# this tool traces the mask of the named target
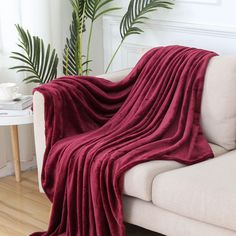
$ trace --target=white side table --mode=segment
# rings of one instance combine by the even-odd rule
[[[14,165],[16,181],[19,182],[21,181],[21,174],[20,157],[19,150],[18,131],[18,125],[29,124],[33,123],[33,116],[31,113],[30,115],[22,116],[0,116],[0,126],[10,126],[11,136],[12,148]]]

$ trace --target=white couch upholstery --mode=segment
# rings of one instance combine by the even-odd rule
[[[208,161],[182,169],[163,173],[155,177],[152,186],[152,200],[153,204],[162,208],[183,216],[203,222],[219,226],[236,231],[236,155],[236,151],[232,151],[212,161]]]
[[[124,188],[123,193],[126,195],[138,198],[147,201],[151,201],[152,199],[152,194],[153,182],[157,176],[158,176],[162,173],[183,167],[184,167],[184,165],[174,161],[168,161],[158,160],[140,164],[134,167],[128,171],[126,172],[124,180]],[[218,156],[226,152],[226,150],[216,145],[212,144],[210,144],[215,156]]]
[[[209,142],[214,143],[227,149],[228,150],[235,149],[236,123],[236,57],[234,56],[221,56],[212,58],[210,62],[206,74],[202,102],[202,127],[205,134]]]
[[[221,57],[216,57],[211,60],[207,70],[203,92],[201,122],[205,134],[211,146],[216,158],[191,166],[185,166],[174,161],[153,161],[135,166],[125,174],[123,195],[124,217],[125,221],[169,236],[236,236],[236,153],[235,149],[236,131],[236,57]],[[45,148],[44,107],[44,99],[41,93],[36,92],[34,96],[34,117],[35,137],[38,169],[40,181],[43,156]],[[114,81],[118,81],[125,77],[131,70],[125,70],[120,72],[99,76]],[[39,189],[42,191],[41,184]]]

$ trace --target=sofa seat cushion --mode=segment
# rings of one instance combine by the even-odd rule
[[[217,158],[213,159],[194,165],[161,174],[154,178],[152,188],[152,200],[155,205],[162,208],[177,214],[200,221],[222,227],[232,230],[236,230],[236,151],[231,151]]]
[[[152,184],[153,180],[158,174],[185,166],[175,161],[154,160],[156,161],[153,161],[147,162],[137,165],[126,172],[124,178],[124,183],[123,194],[141,199],[145,201],[151,201],[152,199],[151,195],[152,191]]]
[[[124,177],[124,186],[123,193],[126,195],[131,196],[147,201],[151,201],[152,199],[151,192],[152,194],[152,183],[154,178],[161,173],[182,167],[184,166],[184,165],[177,162],[173,161],[155,160],[157,161],[152,161],[140,164],[127,171]],[[210,144],[215,156],[218,156],[226,152],[226,150],[219,146],[212,144]]]

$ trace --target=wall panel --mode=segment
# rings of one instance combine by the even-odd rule
[[[132,36],[127,39],[122,47],[113,64],[111,70],[117,70],[134,65],[143,53],[143,52],[152,47],[163,45],[182,45],[202,48],[215,51],[220,54],[236,54],[236,16],[233,9],[236,9],[236,1],[230,0],[177,0],[173,10],[161,10],[154,14],[150,15],[150,20],[143,27],[145,33],[140,36]],[[120,40],[119,29],[119,24],[121,20],[122,12],[118,14],[110,14],[105,16],[103,20],[104,47],[105,67],[112,55]],[[122,5],[127,8],[127,1],[123,1]],[[118,2],[113,5],[119,5]]]

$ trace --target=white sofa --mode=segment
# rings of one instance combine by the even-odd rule
[[[203,93],[201,121],[204,132],[215,154],[215,158],[192,166],[185,166],[173,161],[153,161],[138,165],[131,169],[125,174],[123,195],[124,217],[125,221],[168,236],[236,236],[236,125],[236,57],[221,56],[212,58],[207,69]],[[34,96],[34,120],[35,136],[39,181],[40,182],[43,154],[45,149],[44,118],[44,99],[42,94],[36,92]],[[123,78],[128,74],[130,70],[123,71],[101,76],[113,81],[117,81]],[[41,184],[39,189],[42,191]]]

